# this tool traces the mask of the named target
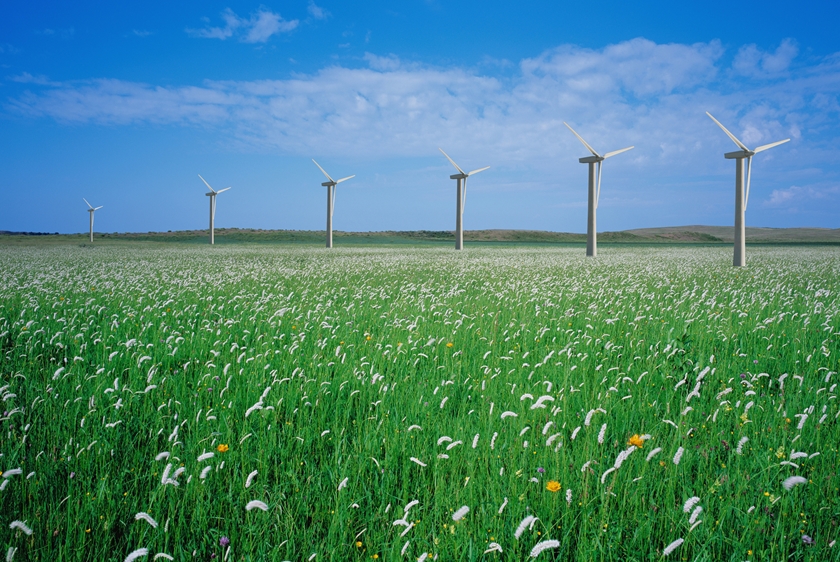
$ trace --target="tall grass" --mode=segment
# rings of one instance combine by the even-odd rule
[[[423,553],[440,560],[525,559],[533,552],[543,560],[828,560],[837,558],[840,515],[837,380],[840,256],[831,248],[764,248],[751,250],[749,268],[732,269],[728,248],[616,249],[589,261],[576,249],[483,249],[455,253],[448,249],[349,249],[205,248],[149,249],[139,248],[6,249],[0,252],[0,453],[0,543],[14,560],[121,560],[166,554],[176,559],[279,560],[415,560]],[[807,480],[786,490],[790,476]],[[27,536],[13,520],[33,530]]]

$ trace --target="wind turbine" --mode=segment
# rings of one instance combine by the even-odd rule
[[[335,181],[313,158],[313,162],[317,166],[328,179],[329,181],[323,183],[320,185],[327,187],[327,211],[326,234],[326,248],[333,248],[332,222],[334,208],[335,192],[336,185],[340,183],[355,177],[355,174]]]
[[[490,168],[490,166],[485,167],[466,173],[440,148],[439,149],[450,162],[460,172],[449,177],[457,181],[456,223],[456,232],[455,249],[460,251],[463,247],[463,215],[465,204],[467,178],[472,175]]]
[[[95,211],[102,208],[104,206],[100,206],[93,208],[87,200],[83,198],[83,199],[90,209],[88,210],[90,219],[89,222],[90,226],[89,235],[89,240],[92,244],[93,240],[93,236],[94,216]]]
[[[735,222],[733,267],[745,267],[745,213],[747,206],[749,193],[751,169],[751,157],[758,153],[790,141],[790,138],[757,147],[754,151],[749,149],[717,120],[708,111],[706,113],[729,137],[741,150],[724,154],[725,159],[736,159],[735,206]],[[743,159],[747,159],[746,174],[746,183],[744,181]],[[744,189],[744,182],[747,187]]]
[[[580,158],[578,162],[589,164],[588,193],[587,249],[585,254],[589,257],[593,257],[597,256],[596,212],[598,205],[600,193],[601,179],[601,172],[602,162],[609,157],[616,155],[634,148],[633,146],[606,153],[603,156],[598,153],[576,132],[567,124],[567,123],[563,122],[567,127],[590,152],[592,156]],[[597,166],[597,179],[596,176],[596,164]]]
[[[212,188],[200,174],[197,176],[203,181],[210,191],[211,192],[204,194],[210,198],[209,222],[210,244],[214,246],[214,221],[216,206],[216,196],[221,193],[232,188],[228,187],[217,191]]]

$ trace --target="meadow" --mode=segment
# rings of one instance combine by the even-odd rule
[[[7,560],[279,560],[711,560],[840,560],[840,499],[838,403],[840,256],[835,247],[749,247],[747,268],[731,267],[731,247],[632,247],[603,249],[598,259],[585,259],[582,248],[469,248],[462,253],[436,247],[338,248],[331,251],[306,246],[137,246],[0,247],[0,543]]]

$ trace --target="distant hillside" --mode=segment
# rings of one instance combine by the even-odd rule
[[[690,226],[651,228],[598,233],[599,244],[731,244],[734,238],[733,227],[726,227],[694,225]],[[465,241],[482,244],[586,244],[586,234],[541,231],[493,229],[465,231]],[[454,233],[450,231],[420,231],[334,232],[336,245],[430,244],[435,245],[454,243]],[[324,244],[325,231],[233,229],[216,229],[216,243],[220,245],[248,243],[261,244]],[[794,228],[782,229],[747,227],[747,244],[840,244],[840,229],[808,228]],[[94,244],[118,244],[139,242],[207,244],[208,230],[191,230],[189,231],[133,233],[96,233]],[[29,233],[0,231],[0,245],[33,245],[88,244],[86,233],[64,235],[45,233]]]
[[[630,230],[626,232],[648,239],[656,240],[686,242],[713,242],[717,241],[730,243],[734,243],[734,228],[730,226],[705,226],[696,225],[680,227],[666,227]],[[746,227],[746,235],[747,243],[840,243],[840,229],[812,228],[776,228]]]

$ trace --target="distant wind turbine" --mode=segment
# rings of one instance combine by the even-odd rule
[[[313,158],[313,162],[317,166],[328,179],[329,181],[323,183],[320,185],[327,187],[327,212],[326,235],[326,248],[333,248],[333,239],[332,224],[335,196],[335,186],[340,183],[355,177],[355,174],[335,181]]]
[[[749,149],[707,111],[706,113],[729,137],[741,150],[724,154],[725,159],[736,159],[735,209],[734,253],[733,267],[745,267],[745,212],[747,207],[749,194],[751,169],[751,157],[758,153],[790,141],[790,138],[757,147],[754,151]],[[744,181],[743,159],[747,159],[746,174],[746,183]]]
[[[84,197],[83,199],[89,208],[88,213],[89,211],[89,240],[92,244],[93,240],[94,215],[96,210],[100,209],[104,206],[99,206],[94,208]]]
[[[208,188],[211,192],[204,194],[210,198],[209,223],[209,232],[210,244],[214,246],[214,222],[216,207],[216,196],[221,193],[231,189],[231,186],[217,191],[212,188],[206,180],[198,173],[198,176]]]
[[[439,149],[450,162],[460,173],[449,176],[457,181],[456,223],[456,232],[455,249],[460,251],[463,247],[463,215],[465,204],[467,178],[473,175],[490,168],[489,166],[474,170],[468,173],[463,171],[440,147]]]
[[[587,247],[586,255],[590,257],[597,256],[596,212],[598,205],[600,194],[602,161],[610,157],[619,154],[634,148],[633,146],[606,153],[603,156],[598,153],[576,132],[567,123],[563,122],[567,127],[590,152],[592,156],[578,159],[580,163],[585,163],[589,164],[588,195]]]

